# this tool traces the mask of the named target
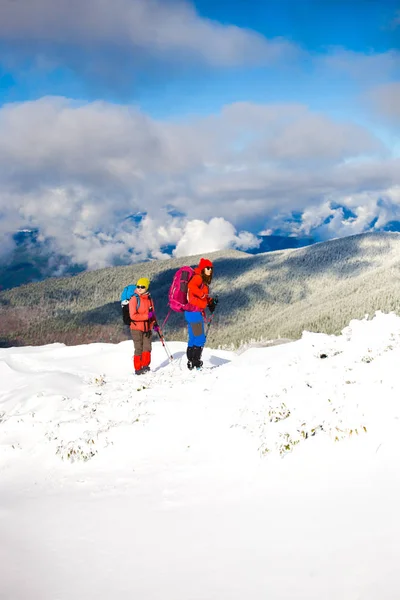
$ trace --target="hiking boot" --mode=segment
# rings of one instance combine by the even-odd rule
[[[135,375],[141,375],[145,372],[142,367],[141,369],[135,370]]]
[[[142,374],[149,372],[151,370],[150,367],[151,366],[144,366],[143,368],[142,366],[141,373]]]
[[[194,368],[193,359],[193,352],[194,348],[192,347],[188,347],[186,352],[188,360],[187,365],[188,369],[191,370]]]
[[[151,352],[147,351],[144,351],[141,356],[142,360],[142,372],[144,373],[146,373],[151,370],[150,369],[151,356]]]
[[[201,357],[203,349],[203,347],[194,346],[192,350],[193,350],[192,357],[192,364],[194,368],[199,369],[203,366],[203,362],[201,361]]]

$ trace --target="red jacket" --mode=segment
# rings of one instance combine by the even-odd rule
[[[199,266],[195,270],[195,275],[189,280],[188,287],[188,302],[202,310],[206,308],[210,300],[209,295],[209,289],[208,284],[204,283],[201,275],[204,268],[213,266],[212,262],[207,259],[202,258],[199,263]]]
[[[154,320],[149,321],[149,312],[153,310],[154,304],[148,293],[144,293],[140,298],[139,309],[138,306],[138,299],[134,294],[129,301],[129,312],[131,320],[130,329],[146,332],[150,331],[154,325]]]

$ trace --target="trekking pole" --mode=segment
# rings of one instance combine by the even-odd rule
[[[164,336],[159,326],[157,326],[157,330],[156,330],[159,336],[161,342],[167,355],[168,359],[172,362],[173,360],[173,356],[169,350],[166,343]]]
[[[215,308],[209,320],[208,319],[208,324],[205,333],[205,338],[207,339],[209,331],[210,328],[213,320],[218,303],[218,296],[215,296],[216,302]]]
[[[214,317],[214,314],[213,314],[208,321],[207,327],[205,333],[205,338],[207,339],[209,331],[210,328]]]
[[[160,326],[158,323],[158,320],[155,312],[153,309],[156,324],[155,327],[157,327],[156,331],[165,350],[168,358],[172,363],[173,359],[173,356],[169,350],[169,349],[166,343],[164,335]]]

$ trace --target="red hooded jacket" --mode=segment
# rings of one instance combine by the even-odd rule
[[[213,264],[210,260],[202,258],[200,261],[198,266],[195,270],[195,275],[190,280],[188,284],[188,299],[189,303],[195,306],[200,310],[204,310],[207,306],[210,300],[209,295],[209,289],[208,284],[204,283],[201,275],[202,271],[205,267],[213,267]]]

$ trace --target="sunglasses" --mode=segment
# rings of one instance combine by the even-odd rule
[[[213,268],[214,267],[206,267],[203,269],[207,270],[211,270],[212,272]]]
[[[140,285],[139,285],[135,287],[137,287],[137,289],[147,289],[146,286]]]

